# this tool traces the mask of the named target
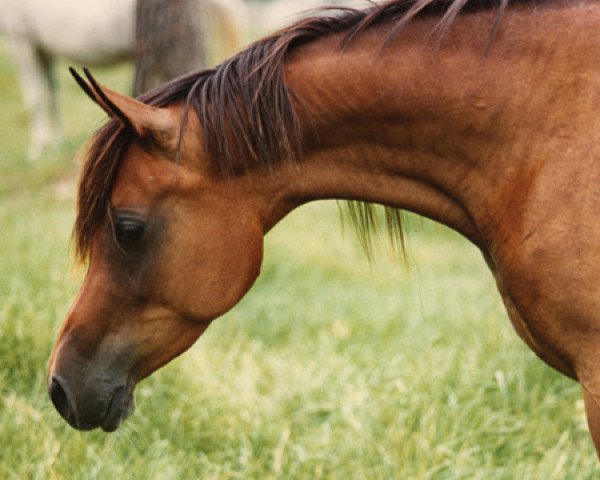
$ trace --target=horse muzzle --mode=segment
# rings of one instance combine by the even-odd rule
[[[106,432],[112,432],[133,412],[135,404],[133,394],[134,383],[129,381],[124,382],[100,380],[85,382],[85,383],[70,381],[65,377],[55,373],[48,380],[48,391],[53,404],[59,413],[73,428],[86,431],[99,427]]]

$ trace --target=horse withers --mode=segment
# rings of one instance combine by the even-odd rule
[[[600,94],[600,3],[591,0],[521,1],[508,5],[503,1],[395,0],[363,10],[344,10],[337,15],[304,20],[255,43],[215,69],[182,77],[136,101],[98,84],[91,75],[75,77],[86,92],[112,119],[96,135],[85,162],[80,182],[75,237],[80,258],[89,262],[87,277],[61,329],[49,363],[48,382],[50,396],[61,415],[75,428],[113,430],[132,412],[134,387],[139,381],[187,349],[215,318],[232,308],[250,288],[260,271],[264,235],[292,210],[312,200],[334,198],[387,205],[391,218],[400,207],[449,225],[479,247],[491,269],[515,329],[536,354],[553,367],[581,383],[592,437],[600,448],[600,293],[596,287],[600,254],[600,228],[596,219],[600,204]]]

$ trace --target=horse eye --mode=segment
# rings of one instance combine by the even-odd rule
[[[139,242],[143,237],[146,229],[145,224],[136,220],[126,219],[115,222],[115,232],[117,241],[121,244],[134,244]]]

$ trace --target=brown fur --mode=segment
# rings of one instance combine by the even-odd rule
[[[60,332],[49,366],[50,394],[64,417],[75,427],[113,429],[131,412],[131,401],[125,401],[137,382],[188,348],[212,320],[234,306],[250,288],[260,271],[263,235],[293,209],[312,200],[331,198],[376,203],[417,212],[452,227],[479,247],[490,267],[515,328],[532,350],[551,366],[581,383],[592,436],[600,450],[600,293],[598,286],[600,231],[596,217],[600,208],[600,131],[598,86],[600,82],[600,5],[593,1],[555,0],[539,8],[532,2],[505,9],[491,48],[488,38],[498,24],[497,10],[484,10],[458,15],[462,1],[437,12],[438,2],[392,3],[363,12],[345,11],[339,18],[304,21],[256,44],[213,71],[190,75],[147,95],[144,102],[165,107],[160,109],[96,86],[107,97],[96,101],[128,127],[112,122],[97,137],[82,176],[76,232],[80,253],[90,255],[88,276]],[[143,241],[129,245],[117,236],[117,226],[144,226]],[[354,211],[368,229],[375,225],[368,209]],[[414,6],[422,8],[416,21],[402,23]],[[435,29],[445,35],[442,46],[430,40]],[[153,135],[166,118],[168,134]]]

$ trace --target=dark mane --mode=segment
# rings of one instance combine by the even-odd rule
[[[337,8],[320,11],[322,15],[300,21],[258,41],[214,69],[192,73],[174,80],[140,97],[142,101],[155,106],[165,106],[176,103],[185,103],[187,109],[193,109],[203,125],[207,152],[220,174],[231,175],[239,168],[267,166],[279,161],[298,161],[302,153],[299,127],[284,76],[284,64],[289,52],[298,46],[328,35],[345,32],[348,44],[363,31],[374,25],[395,22],[389,36],[396,35],[412,18],[424,16],[439,16],[438,34],[443,35],[461,11],[475,11],[485,9],[497,9],[496,26],[510,0],[390,0],[381,4],[374,4],[366,0],[371,5],[366,9]],[[112,186],[115,180],[121,155],[133,136],[114,118],[97,132],[90,147],[80,178],[77,216],[74,232],[77,256],[83,261],[88,257],[92,235],[107,213]],[[358,229],[363,245],[368,250],[372,233],[377,223],[371,206],[353,201],[350,205],[351,219]],[[394,238],[402,238],[400,212],[386,207],[387,226]],[[544,0],[511,0],[511,3],[539,3]]]

